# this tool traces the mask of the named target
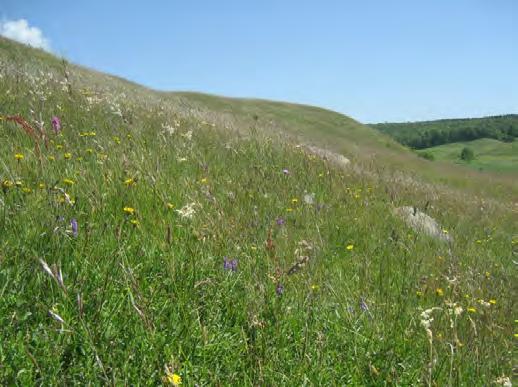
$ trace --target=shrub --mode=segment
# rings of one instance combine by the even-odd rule
[[[475,156],[474,153],[474,152],[471,148],[467,147],[464,147],[461,152],[460,157],[463,160],[469,162],[473,160]]]

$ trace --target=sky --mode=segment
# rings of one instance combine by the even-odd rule
[[[317,1],[295,0],[189,0],[138,1],[126,0],[0,0],[0,34],[44,48],[75,63],[120,76],[158,90],[189,90],[228,96],[263,98],[316,105],[338,111],[365,123],[403,121],[518,113],[518,0],[321,0]]]

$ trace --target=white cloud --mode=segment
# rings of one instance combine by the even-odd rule
[[[28,20],[22,19],[14,20],[0,21],[0,35],[34,47],[43,49],[47,51],[51,51],[49,39],[45,38],[42,32],[39,28],[29,26]]]

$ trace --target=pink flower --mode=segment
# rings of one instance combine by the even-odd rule
[[[61,123],[59,117],[55,116],[53,116],[51,120],[51,123],[55,133],[57,134],[60,132],[61,128]]]

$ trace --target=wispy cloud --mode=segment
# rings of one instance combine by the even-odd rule
[[[50,42],[43,34],[43,33],[39,28],[29,25],[28,21],[24,19],[17,20],[8,20],[4,21],[0,20],[0,35],[37,48],[40,48],[47,51],[51,51]]]

